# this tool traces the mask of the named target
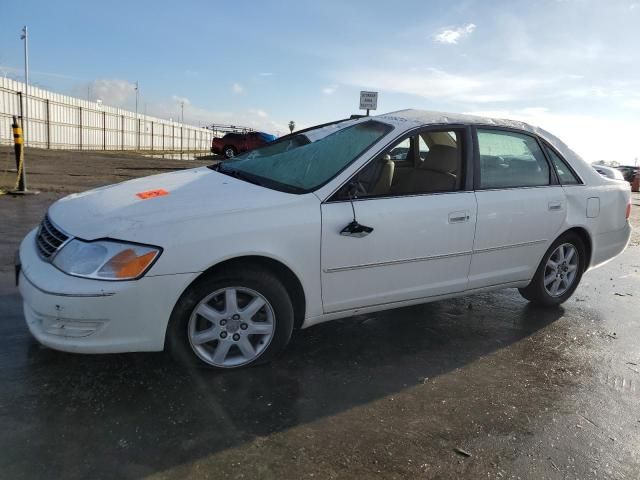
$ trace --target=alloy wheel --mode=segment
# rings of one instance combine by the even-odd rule
[[[571,287],[576,279],[579,262],[579,255],[575,246],[570,243],[565,243],[558,246],[549,257],[545,266],[544,277],[544,286],[547,293],[553,297],[559,297],[566,293]]]
[[[275,316],[273,308],[266,298],[254,290],[243,287],[229,287],[215,291],[207,296],[196,305],[189,319],[188,326],[188,338],[193,351],[205,362],[213,366],[225,368],[236,367],[250,363],[262,354],[272,340],[275,330]]]

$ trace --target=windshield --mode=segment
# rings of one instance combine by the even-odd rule
[[[224,163],[220,171],[233,172],[246,175],[238,175],[239,178],[246,177],[261,180],[260,184],[275,188],[280,185],[302,192],[313,190],[321,186],[334,177],[392,129],[389,125],[374,121],[368,121],[347,127],[311,143],[301,135],[249,152]]]

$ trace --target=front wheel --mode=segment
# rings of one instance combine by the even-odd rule
[[[526,299],[533,303],[545,306],[554,306],[562,303],[569,299],[576,289],[580,281],[586,265],[586,257],[584,243],[578,235],[570,232],[559,237],[546,252],[531,282],[527,287],[519,289],[520,294]]]
[[[223,150],[224,157],[228,159],[230,159],[236,156],[237,152],[235,148],[231,146],[226,146]]]
[[[275,276],[266,271],[245,269],[225,274],[205,277],[194,284],[185,292],[174,309],[167,333],[168,347],[179,361],[190,366],[202,366],[220,369],[232,369],[267,362],[284,349],[290,338],[293,329],[294,319],[292,303],[284,287]]]

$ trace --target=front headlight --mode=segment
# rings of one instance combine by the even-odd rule
[[[129,280],[141,277],[161,253],[161,249],[156,247],[106,240],[88,242],[77,239],[73,239],[64,246],[54,258],[52,263],[65,273],[76,276],[104,280]]]

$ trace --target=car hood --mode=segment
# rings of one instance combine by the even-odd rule
[[[49,210],[50,219],[60,228],[70,235],[89,240],[110,237],[127,239],[128,232],[160,224],[185,222],[190,219],[263,208],[270,208],[295,201],[300,196],[268,189],[216,172],[206,166],[136,179],[67,196],[53,204]]]

